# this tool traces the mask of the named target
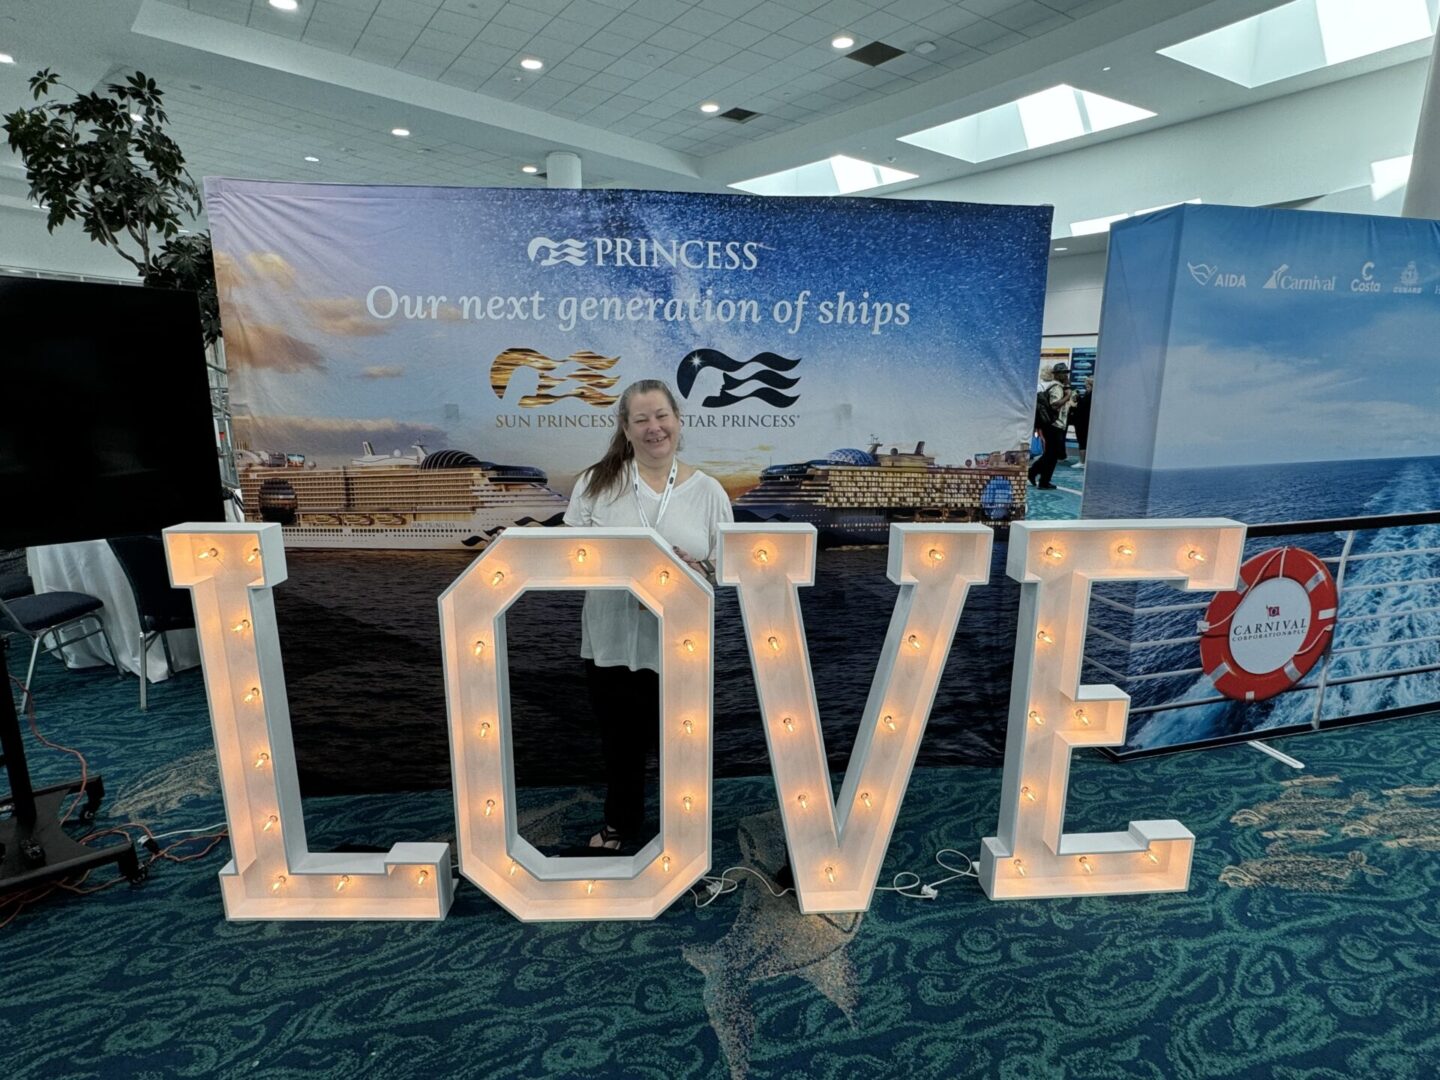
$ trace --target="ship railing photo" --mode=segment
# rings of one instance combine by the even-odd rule
[[[1317,691],[1310,723],[1314,729],[1322,724],[1326,691],[1339,686],[1362,684],[1440,671],[1440,634],[1391,637],[1385,627],[1397,620],[1440,615],[1440,605],[1398,606],[1376,610],[1356,610],[1362,606],[1379,607],[1385,596],[1398,589],[1414,589],[1423,598],[1428,587],[1439,585],[1440,546],[1403,547],[1355,553],[1356,534],[1420,526],[1417,535],[1426,546],[1440,544],[1440,511],[1415,513],[1255,525],[1247,529],[1246,556],[1273,546],[1275,538],[1284,537],[1303,547],[1303,541],[1292,539],[1317,534],[1330,534],[1340,540],[1340,553],[1316,557],[1330,568],[1339,597],[1332,641],[1360,635],[1343,633],[1344,628],[1374,623],[1370,641],[1328,648],[1320,663],[1281,694]],[[1085,664],[1128,691],[1161,680],[1203,676],[1203,668],[1198,665],[1136,674],[1122,672],[1091,654],[1090,644],[1094,638],[1128,653],[1199,644],[1199,634],[1130,641],[1093,624],[1087,627]],[[1355,654],[1433,645],[1434,661],[1341,675],[1332,674],[1337,659]],[[1143,606],[1132,605],[1104,595],[1092,594],[1093,603],[1133,618],[1195,611],[1197,624],[1211,600]],[[1130,707],[1129,714],[1137,716],[1232,702],[1233,698],[1214,694]],[[1364,713],[1364,719],[1378,719],[1432,710],[1436,694],[1430,701]],[[1346,581],[1362,567],[1388,559],[1396,565],[1392,577],[1388,567],[1384,580]]]

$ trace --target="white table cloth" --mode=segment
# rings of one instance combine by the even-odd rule
[[[139,675],[143,640],[133,594],[120,564],[104,540],[27,548],[28,569],[36,592],[67,591],[86,593],[102,600],[104,607],[100,614],[123,668]],[[111,664],[102,636],[96,635],[64,648],[67,664],[72,667],[89,667]],[[168,633],[169,648],[179,671],[199,665],[198,641],[193,629]],[[147,676],[152,683],[170,677],[162,644],[156,641],[149,650]]]

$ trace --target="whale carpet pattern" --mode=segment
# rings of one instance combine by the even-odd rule
[[[969,877],[944,884],[933,902],[880,892],[864,916],[806,917],[751,877],[703,910],[683,901],[652,923],[520,924],[463,880],[449,918],[439,923],[226,923],[215,876],[229,850],[186,863],[157,862],[148,882],[83,896],[58,892],[17,912],[1,903],[0,981],[0,1076],[15,1079],[84,1077],[771,1077],[851,1079],[858,1076],[1055,1078],[1430,1078],[1440,1054],[1440,863],[1432,853],[1440,769],[1440,722],[1430,715],[1285,739],[1281,745],[1310,766],[1299,774],[1243,745],[1119,764],[1077,754],[1067,828],[1120,828],[1126,820],[1175,816],[1198,836],[1190,893],[991,904]],[[222,819],[201,678],[194,672],[153,688],[149,713],[136,710],[132,683],[101,671],[68,672],[46,659],[37,678],[39,721],[47,735],[82,749],[110,788],[100,825],[142,820],[159,832]],[[962,767],[916,771],[881,879],[913,869],[930,881],[946,875],[931,859],[944,846],[974,854],[996,820],[999,770]],[[312,850],[449,839],[454,829],[448,790],[306,799]],[[716,869],[738,864],[773,873],[784,857],[771,780],[749,776],[715,782]],[[522,832],[542,847],[575,845],[600,818],[597,791],[535,787],[521,792]],[[32,770],[42,784],[69,775],[73,760],[30,744]]]

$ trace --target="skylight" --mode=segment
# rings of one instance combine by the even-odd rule
[[[1160,54],[1248,88],[1256,87],[1425,39],[1433,35],[1440,12],[1440,0],[1295,0],[1269,11],[1159,50]]]
[[[1154,112],[1088,91],[1061,84],[1003,105],[900,137],[901,141],[974,164],[1080,137],[1155,116]]]
[[[759,195],[812,196],[846,195],[917,178],[916,174],[842,155],[837,155],[824,160],[770,174],[732,183],[728,186]]]

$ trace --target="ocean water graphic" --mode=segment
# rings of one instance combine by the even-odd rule
[[[1096,470],[1097,485],[1086,489],[1086,516],[1124,515],[1144,493],[1151,517],[1229,516],[1250,524],[1413,513],[1440,506],[1440,457],[1198,470]],[[1330,657],[1322,666],[1326,682],[1440,664],[1440,523],[1355,532],[1344,570],[1338,620]],[[1440,671],[1327,685],[1322,696],[1317,689],[1299,689],[1262,702],[1207,704],[1131,716],[1127,752],[1216,739],[1260,731],[1278,731],[1440,701]],[[1198,646],[1190,642],[1122,648],[1101,634],[1089,635],[1086,657],[1133,676],[1182,671],[1169,679],[1143,678],[1128,685],[1134,708],[1216,697],[1213,683],[1199,672]],[[1092,604],[1091,626],[1134,642],[1168,642],[1195,636],[1200,610],[1168,611],[1131,618],[1102,603]],[[1180,606],[1210,599],[1159,585],[1100,587],[1096,595],[1143,607]],[[1346,533],[1327,532],[1251,538],[1246,556],[1289,543],[1333,560],[1345,553]],[[1092,663],[1086,670],[1086,681],[1111,681]],[[1319,665],[1299,685],[1316,686],[1323,671]]]

